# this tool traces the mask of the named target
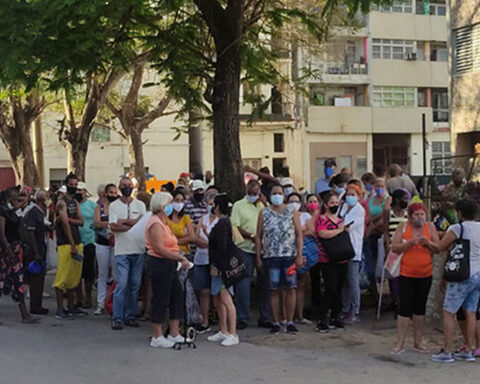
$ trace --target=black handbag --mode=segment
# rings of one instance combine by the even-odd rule
[[[349,234],[344,231],[334,237],[327,239],[319,239],[325,251],[330,262],[336,263],[350,260],[355,257],[355,252],[352,245]],[[337,227],[338,229],[338,224],[334,223]]]
[[[460,236],[456,241],[454,246],[447,256],[444,268],[444,279],[448,282],[460,282],[469,279],[470,275],[470,240],[464,239],[463,236],[463,224],[460,222],[461,233],[460,231]]]
[[[246,266],[240,253],[237,247],[232,242],[232,246],[230,248],[231,252],[229,256],[223,259],[221,264],[219,267],[221,273],[221,277],[224,284],[227,288],[239,282],[248,276]]]

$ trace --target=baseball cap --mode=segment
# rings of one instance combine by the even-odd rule
[[[57,192],[62,193],[66,193],[67,191],[66,186],[64,185],[62,185],[58,190]]]
[[[206,187],[203,181],[201,180],[193,180],[191,184],[192,191],[200,190],[201,189],[205,190]]]
[[[79,183],[78,181],[77,189],[82,190],[87,190],[87,187],[85,183],[80,181]]]
[[[289,177],[284,177],[286,178],[282,178],[280,182],[281,186],[284,187],[289,185],[293,186],[294,185],[293,180]]]

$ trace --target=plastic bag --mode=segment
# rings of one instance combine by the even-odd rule
[[[55,269],[58,265],[57,243],[55,235],[52,240],[49,238],[47,242],[46,253],[46,261],[47,265],[46,269],[49,270]]]

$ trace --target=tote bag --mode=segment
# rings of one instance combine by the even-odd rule
[[[444,268],[444,279],[449,282],[460,282],[469,279],[470,275],[470,240],[464,239],[463,236],[463,224],[460,222],[460,236],[457,240],[453,248],[447,256]]]

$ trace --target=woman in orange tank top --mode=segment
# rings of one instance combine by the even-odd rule
[[[399,285],[399,308],[397,322],[397,342],[391,353],[398,354],[403,353],[406,334],[410,321],[413,317],[414,341],[414,350],[422,353],[429,352],[423,342],[423,336],[424,318],[427,300],[432,281],[432,257],[439,240],[436,230],[433,224],[426,221],[426,209],[422,203],[414,203],[408,207],[408,222],[400,224],[395,233],[392,240],[392,251],[398,254],[403,254],[400,270]]]

